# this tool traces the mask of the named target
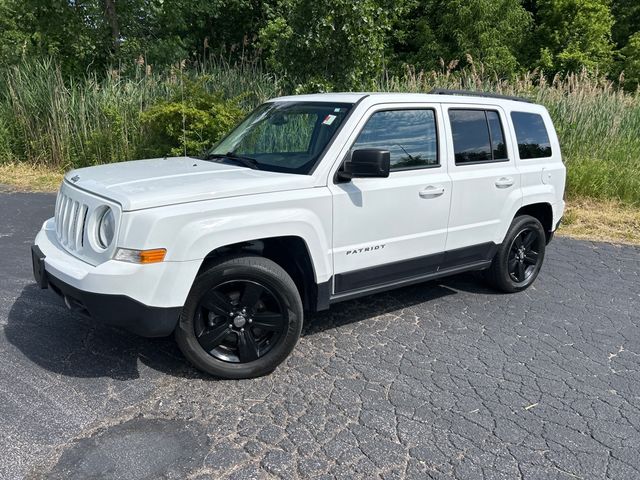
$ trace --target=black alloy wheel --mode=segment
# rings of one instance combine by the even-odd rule
[[[303,322],[303,307],[298,287],[286,271],[272,260],[253,254],[239,254],[211,261],[195,279],[181,313],[175,336],[178,345],[185,356],[194,366],[207,373],[221,378],[234,379],[252,378],[270,373],[287,358],[294,348],[301,334]]]
[[[251,280],[233,280],[219,284],[208,291],[201,300],[194,324],[195,332],[198,342],[204,350],[214,357],[225,362],[240,363],[253,362],[267,353],[280,341],[285,326],[287,313],[274,293],[266,286]]]
[[[526,227],[519,232],[512,241],[508,259],[508,271],[511,278],[515,283],[520,284],[525,283],[527,279],[531,277],[537,269],[540,257],[539,253],[544,239],[540,238],[539,231],[530,227]]]
[[[501,291],[509,293],[521,291],[529,287],[535,280],[541,269],[546,249],[546,236],[544,228],[538,219],[529,215],[519,215],[514,218],[502,242],[499,246],[490,266],[484,273],[485,277],[493,287]]]

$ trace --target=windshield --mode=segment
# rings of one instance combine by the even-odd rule
[[[310,174],[323,151],[340,127],[352,105],[343,103],[287,102],[271,102],[262,105],[255,110],[233,131],[206,154],[205,158],[227,163],[239,164],[247,167],[289,173]]]

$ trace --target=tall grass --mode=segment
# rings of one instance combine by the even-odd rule
[[[207,91],[220,93],[227,98],[237,98],[245,111],[270,97],[291,92],[291,88],[253,63],[231,65],[222,61],[211,61],[196,69],[184,73],[178,65],[173,71],[161,75],[152,73],[148,67],[140,66],[135,76],[123,77],[114,70],[101,81],[92,76],[76,82],[65,81],[56,65],[49,61],[38,61],[0,70],[0,162],[28,162],[62,169],[138,158],[149,146],[139,116],[152,106],[175,97],[184,75],[196,77]],[[435,87],[467,89],[525,96],[546,106],[555,122],[569,174],[568,195],[619,199],[632,204],[640,204],[640,94],[623,93],[606,80],[582,74],[548,80],[534,72],[508,81],[486,76],[480,67],[473,67],[461,72],[448,67],[438,72],[417,72],[410,69],[398,76],[385,75],[376,81],[375,91],[427,92]]]
[[[278,79],[263,72],[250,63],[234,66],[219,62],[209,62],[207,69],[183,72],[179,66],[169,73],[158,75],[141,66],[133,77],[121,77],[118,71],[110,71],[105,79],[99,81],[94,75],[79,81],[65,81],[58,67],[50,61],[34,61],[0,70],[0,162],[28,162],[62,169],[135,159],[142,152],[149,150],[141,121],[141,113],[160,102],[168,101],[179,95],[184,76],[197,77],[201,80],[198,84],[205,90],[219,92],[229,98],[236,98],[246,111],[267,99],[280,93]]]

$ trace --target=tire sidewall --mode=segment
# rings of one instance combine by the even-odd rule
[[[544,259],[546,246],[544,229],[539,221],[535,218],[527,215],[523,215],[515,218],[506,235],[503,243],[494,261],[498,261],[498,277],[497,279],[505,291],[516,292],[524,290],[530,286],[536,279],[541,269]],[[529,277],[522,283],[515,282],[511,277],[508,268],[508,258],[512,244],[516,236],[525,228],[535,229],[542,240],[540,244],[541,246],[538,253],[538,261],[535,269]]]
[[[185,355],[195,366],[208,373],[223,378],[249,378],[263,375],[271,372],[291,353],[300,335],[303,322],[303,315],[301,301],[295,285],[288,275],[275,263],[261,257],[248,257],[239,257],[245,261],[251,258],[250,262],[242,264],[229,260],[214,266],[197,277],[185,303],[176,332],[176,341]],[[252,280],[262,284],[269,288],[282,304],[287,316],[286,332],[272,349],[259,359],[246,363],[233,363],[223,361],[212,356],[202,348],[197,339],[194,325],[197,309],[202,298],[211,288],[225,281],[231,280]]]

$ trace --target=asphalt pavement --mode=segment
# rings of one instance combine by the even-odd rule
[[[189,366],[171,339],[144,339],[100,325],[68,311],[51,291],[38,290],[32,279],[29,248],[41,223],[53,213],[54,195],[0,192],[0,478],[124,478],[237,478],[317,478],[612,479],[640,479],[640,248],[556,238],[549,247],[541,275],[530,290],[509,296],[490,291],[472,273],[336,305],[331,311],[308,317],[303,336],[292,356],[270,376],[246,381],[222,381],[206,377]]]

